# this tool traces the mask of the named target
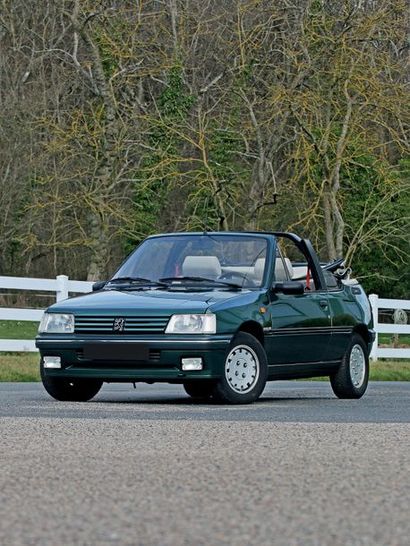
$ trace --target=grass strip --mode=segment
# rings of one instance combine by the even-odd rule
[[[15,353],[11,354],[5,353],[0,353],[0,382],[31,382],[40,380],[39,367],[39,356],[34,353]]]
[[[39,381],[40,379],[38,362],[39,358],[37,354],[31,353],[15,353],[11,354],[5,353],[0,353],[0,382],[19,382]],[[375,381],[410,381],[410,360],[380,360],[371,364],[370,369],[370,380]],[[328,380],[328,376],[321,378],[315,378],[315,380]]]

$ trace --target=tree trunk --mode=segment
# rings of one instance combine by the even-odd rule
[[[103,218],[97,213],[92,216],[91,223],[91,244],[90,242],[91,257],[88,269],[87,278],[88,281],[92,281],[105,280],[107,276],[107,265],[109,261],[110,250],[108,232],[107,226]]]
[[[331,205],[329,193],[325,191],[323,195],[323,205],[325,225],[325,231],[326,243],[328,255],[328,259],[332,260],[336,259],[336,250],[334,241],[333,226]]]
[[[90,229],[91,241],[90,245],[91,257],[87,276],[88,280],[103,280],[107,273],[109,228],[103,209],[105,199],[110,193],[115,183],[115,166],[117,158],[115,147],[118,135],[117,111],[115,98],[104,70],[100,53],[98,46],[94,42],[87,28],[88,22],[80,23],[79,18],[79,1],[77,0],[74,7],[72,18],[75,31],[82,39],[87,48],[92,64],[92,82],[103,102],[105,115],[103,129],[103,135],[101,140],[100,159],[96,169],[95,175],[100,199],[93,204],[95,208],[92,212]]]

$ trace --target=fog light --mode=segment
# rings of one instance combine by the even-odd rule
[[[198,371],[203,369],[203,365],[201,356],[196,358],[183,358],[181,362],[182,362],[182,370],[185,371]]]
[[[43,362],[44,368],[61,368],[61,358],[58,356],[46,356],[43,358]]]

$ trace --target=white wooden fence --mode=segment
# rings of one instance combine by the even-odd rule
[[[41,292],[55,292],[57,302],[68,298],[70,293],[84,293],[91,292],[93,283],[92,282],[71,280],[65,275],[60,275],[53,279],[29,278],[0,276],[0,289],[27,290]],[[28,309],[8,308],[0,307],[0,320],[27,321],[40,321],[43,313],[43,309]],[[32,352],[37,351],[34,340],[26,340],[14,339],[10,340],[0,339],[0,351],[28,351]]]
[[[410,335],[410,324],[388,324],[379,322],[379,311],[385,309],[393,310],[400,309],[406,311],[410,310],[410,300],[387,299],[381,298],[374,294],[370,294],[369,298],[372,309],[374,324],[374,328],[376,332],[376,338],[370,356],[372,360],[376,360],[379,358],[390,358],[395,359],[406,358],[410,359],[410,348],[379,347],[379,334],[406,334]]]
[[[66,275],[60,275],[53,279],[29,278],[0,276],[0,289],[27,290],[41,292],[55,292],[57,302],[68,298],[70,293],[91,293],[93,282],[70,280]],[[410,358],[410,348],[383,348],[378,346],[378,337],[379,333],[396,334],[410,334],[410,324],[387,324],[379,322],[378,318],[380,309],[397,309],[410,310],[410,300],[382,299],[372,293],[369,298],[372,308],[375,326],[376,338],[371,355],[371,359],[384,358]],[[27,321],[40,321],[43,311],[42,309],[24,309],[0,307],[0,320]],[[36,351],[34,340],[7,339],[0,339],[0,351]]]

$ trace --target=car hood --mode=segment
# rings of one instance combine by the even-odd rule
[[[71,313],[78,315],[98,314],[105,315],[120,314],[125,315],[139,313],[146,315],[171,314],[180,312],[185,313],[202,313],[207,311],[212,305],[236,298],[242,298],[251,291],[240,291],[215,290],[194,292],[190,291],[158,290],[133,291],[120,290],[104,290],[65,300],[52,305],[48,310],[52,312]]]

